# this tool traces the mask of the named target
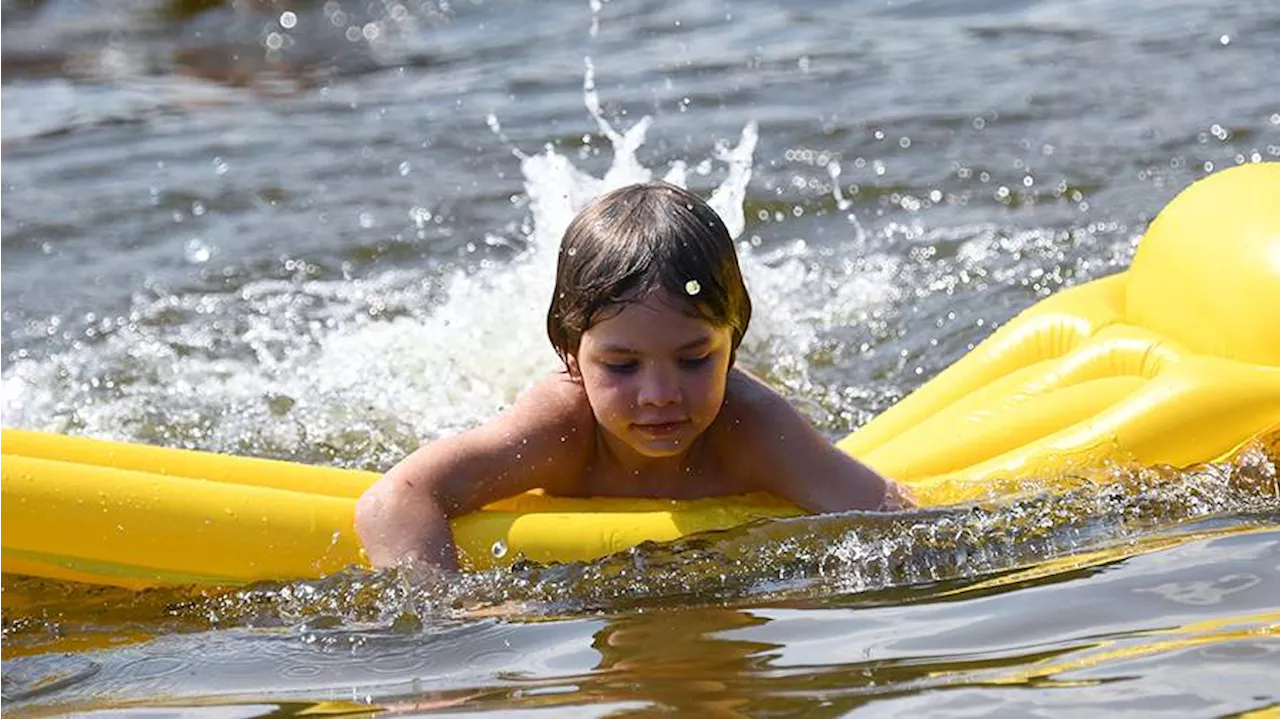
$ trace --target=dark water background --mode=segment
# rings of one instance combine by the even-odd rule
[[[3,425],[381,470],[418,442],[484,421],[555,360],[538,328],[550,286],[549,251],[573,209],[547,199],[563,189],[585,198],[610,181],[679,172],[704,195],[721,188],[758,310],[740,360],[794,398],[833,439],[874,416],[1043,295],[1125,268],[1148,220],[1180,189],[1213,169],[1280,157],[1280,5],[1268,0],[1224,4],[1168,0],[821,2],[194,2],[50,0],[3,3]],[[820,518],[770,524],[588,564],[478,575],[459,586],[434,591],[363,573],[222,592],[118,590],[4,579],[4,710],[14,716],[89,710],[260,717],[305,711],[439,713],[491,710],[578,717],[672,710],[693,715],[1139,715],[1222,716],[1280,704],[1280,515],[1273,441],[1230,465],[1185,471],[1124,469],[1116,489],[901,516]],[[651,117],[646,136],[622,135]]]

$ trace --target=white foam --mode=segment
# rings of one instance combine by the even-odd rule
[[[423,278],[401,270],[358,280],[293,282],[270,280],[254,281],[236,295],[195,294],[139,300],[130,323],[103,341],[40,361],[18,360],[4,378],[4,424],[129,438],[154,432],[171,433],[173,441],[214,449],[306,453],[315,442],[335,446],[339,455],[375,462],[370,446],[427,439],[484,421],[535,379],[559,365],[545,335],[545,313],[553,285],[556,250],[565,226],[591,199],[608,190],[655,176],[636,156],[653,121],[648,117],[619,132],[602,114],[589,58],[584,79],[584,104],[613,149],[612,163],[601,178],[584,172],[552,147],[531,156],[518,151],[529,201],[528,250],[508,264]],[[725,164],[725,177],[710,199],[736,236],[744,226],[742,207],[757,138],[755,124],[746,123],[736,144],[718,143],[710,160]],[[103,378],[122,374],[121,366],[141,367],[112,391],[103,391]],[[667,180],[684,185],[686,162],[677,160],[664,172]],[[159,318],[174,311],[188,315],[177,325]],[[499,118],[491,117],[488,126],[500,134]],[[231,318],[242,325],[236,335]]]

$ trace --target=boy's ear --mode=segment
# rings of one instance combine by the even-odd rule
[[[576,355],[572,354],[566,354],[565,361],[566,366],[571,378],[576,379],[580,379],[581,377],[580,367]]]

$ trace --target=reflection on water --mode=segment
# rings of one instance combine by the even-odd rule
[[[704,716],[738,716],[751,702],[737,685],[739,677],[752,674],[757,667],[767,661],[769,651],[778,648],[777,644],[733,638],[734,630],[761,625],[769,621],[746,611],[715,608],[698,608],[685,611],[627,615],[611,618],[595,636],[592,646],[602,656],[589,683],[593,697],[606,702],[636,701],[689,715]]]

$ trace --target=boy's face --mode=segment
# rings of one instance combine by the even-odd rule
[[[723,402],[731,355],[731,329],[715,327],[706,320],[686,314],[678,302],[660,290],[609,315],[584,332],[575,361],[594,415],[615,452],[632,452],[644,458],[672,457],[686,452],[715,419]]]

